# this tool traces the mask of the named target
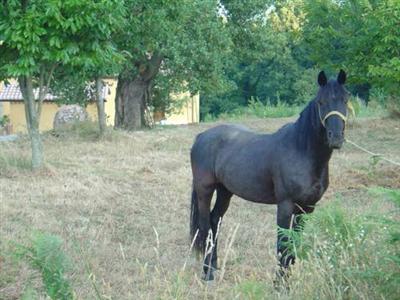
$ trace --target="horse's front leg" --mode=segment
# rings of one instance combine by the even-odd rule
[[[304,218],[305,220],[304,216],[313,212],[314,210],[314,205],[306,205],[302,206],[295,204],[295,215],[294,222],[293,226],[295,231],[300,232],[304,229],[305,222]]]
[[[288,243],[292,243],[294,241],[289,240],[288,234],[284,232],[287,229],[292,229],[293,224],[293,217],[295,206],[293,202],[289,200],[286,200],[278,203],[277,218],[278,231],[277,246],[277,251],[279,262],[281,269],[281,274],[285,273],[285,269],[287,269],[290,265],[294,263],[295,255],[290,251],[291,245]]]

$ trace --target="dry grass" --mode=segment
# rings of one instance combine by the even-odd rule
[[[99,289],[101,297],[105,299],[221,299],[246,298],[247,289],[256,289],[252,295],[260,294],[262,298],[286,299],[295,297],[296,293],[273,290],[275,259],[275,206],[259,205],[234,198],[224,220],[220,234],[220,263],[229,249],[223,278],[209,285],[200,280],[201,264],[189,255],[189,201],[191,185],[189,150],[196,134],[216,124],[203,124],[198,126],[158,128],[151,131],[123,132],[111,132],[101,140],[72,136],[55,137],[46,134],[45,141],[46,170],[33,175],[29,170],[29,144],[26,139],[0,145],[0,299],[18,299],[29,285],[41,290],[40,275],[20,261],[14,261],[11,255],[14,243],[26,243],[34,231],[43,231],[61,236],[65,242],[65,252],[72,258],[73,271],[70,276],[77,299],[96,299],[95,286]],[[349,145],[345,145],[343,150],[335,154],[331,162],[331,185],[320,205],[328,204],[338,192],[348,200],[343,205],[348,209],[362,209],[369,204],[372,196],[365,193],[365,187],[378,185],[400,189],[400,173],[397,167],[380,162],[373,167],[368,156]],[[348,138],[374,151],[400,162],[400,122],[386,119],[363,119],[357,121],[348,132]],[[245,124],[259,131],[272,132],[290,119],[268,120],[248,120]],[[234,240],[230,248],[229,242],[239,224]]]

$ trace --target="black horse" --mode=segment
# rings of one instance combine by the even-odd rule
[[[301,214],[312,212],[317,201],[321,199],[329,184],[329,162],[333,150],[341,148],[344,138],[348,93],[344,87],[347,74],[341,69],[336,80],[328,80],[323,70],[318,76],[319,90],[315,99],[306,106],[295,123],[287,124],[273,134],[257,134],[243,127],[232,125],[221,125],[210,129],[198,135],[191,150],[191,164],[193,175],[193,187],[191,205],[191,235],[195,250],[203,254],[205,279],[210,280],[214,279],[213,272],[217,267],[217,245],[216,234],[223,216],[227,210],[233,194],[249,201],[268,204],[277,204],[277,224],[279,228],[301,230]],[[294,262],[294,256],[288,250],[288,237],[278,229],[277,251],[282,272]],[[211,200],[215,189],[217,193],[215,205],[210,213]]]

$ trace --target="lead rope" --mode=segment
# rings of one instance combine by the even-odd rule
[[[392,160],[385,157],[380,154],[372,152],[364,148],[352,141],[346,138],[345,141],[350,144],[354,146],[360,150],[371,155],[375,157],[379,157],[380,159],[390,163],[397,166],[400,166],[400,163]]]

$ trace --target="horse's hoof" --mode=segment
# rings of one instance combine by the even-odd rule
[[[214,275],[211,273],[207,274],[204,274],[203,279],[205,281],[213,281],[214,279]]]
[[[275,289],[276,290],[281,292],[285,290],[286,291],[290,290],[289,289],[289,270],[281,268],[276,272],[275,278],[273,281],[273,285]]]

